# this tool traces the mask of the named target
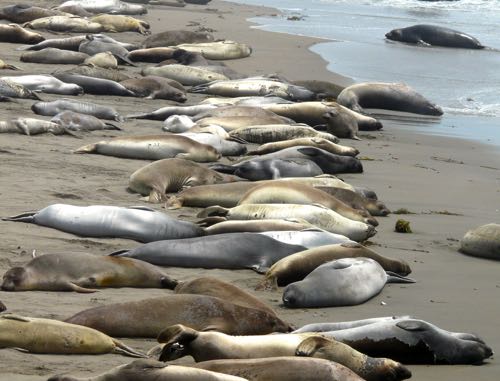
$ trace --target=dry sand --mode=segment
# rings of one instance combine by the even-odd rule
[[[500,194],[500,154],[497,148],[462,140],[416,134],[407,127],[386,120],[382,132],[364,133],[362,142],[343,140],[361,150],[365,173],[343,176],[347,182],[373,188],[392,210],[406,208],[417,214],[379,218],[378,234],[370,240],[381,254],[405,259],[411,263],[416,284],[386,286],[380,295],[360,306],[340,308],[287,310],[280,305],[281,293],[253,292],[275,307],[280,316],[298,326],[313,322],[339,321],[400,314],[410,314],[430,321],[445,329],[480,334],[495,351],[500,347],[500,333],[496,319],[500,316],[500,263],[466,256],[457,252],[458,241],[468,229],[490,222],[499,222]],[[0,217],[42,208],[52,203],[130,205],[142,204],[138,196],[126,191],[129,175],[148,162],[93,155],[75,155],[71,150],[106,137],[130,134],[157,133],[162,124],[156,121],[129,121],[123,124],[124,132],[95,132],[78,139],[68,136],[28,136],[5,134],[0,136]],[[348,83],[348,80],[327,71],[324,61],[306,48],[318,40],[251,29],[245,19],[254,15],[277,13],[273,10],[213,1],[207,7],[191,5],[184,8],[152,7],[144,18],[151,23],[153,32],[179,28],[196,29],[198,25],[217,30],[214,35],[248,43],[255,49],[251,58],[229,62],[230,66],[246,74],[280,73],[292,79],[323,79]],[[85,251],[103,255],[115,250],[139,246],[137,242],[114,239],[87,239],[31,224],[0,222],[0,272],[29,261],[33,250],[44,253]],[[83,309],[110,303],[168,294],[165,290],[107,289],[93,294],[50,292],[0,293],[0,298],[11,312],[29,316],[63,319]],[[131,360],[118,355],[84,356],[36,355],[5,349],[0,351],[0,380],[42,380],[55,373],[70,373],[81,376],[94,375]],[[500,373],[500,362],[495,357],[482,366],[410,366],[414,380],[497,380]],[[251,291],[261,277],[252,271],[199,270],[171,268],[168,272],[179,279],[190,279],[202,274],[216,276]],[[115,107],[123,114],[156,109],[170,102],[159,100],[84,95],[84,99]],[[20,52],[14,50],[15,44],[0,44],[1,59],[24,68],[25,73],[50,73],[54,66],[19,63]],[[0,103],[0,120],[20,116],[34,116],[29,109],[33,101],[21,100],[17,103]],[[400,234],[393,232],[395,222],[400,216],[410,221],[413,234]],[[153,340],[127,340],[126,344],[146,351],[155,344]],[[143,37],[133,33],[122,33],[112,37],[129,42],[140,42]],[[178,214],[190,219],[196,213],[195,209],[182,209]],[[201,97],[190,95],[189,103],[198,101]],[[45,100],[58,99],[53,95],[41,95]],[[126,72],[131,73],[138,70],[127,66]],[[11,71],[3,71],[1,75],[12,75]],[[458,215],[440,214],[444,210]],[[2,7],[12,2],[1,0]],[[35,4],[54,5],[40,1]]]

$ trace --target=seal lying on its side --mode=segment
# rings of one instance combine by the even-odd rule
[[[100,256],[84,253],[73,253],[71,254],[48,254],[36,257],[22,267],[13,267],[4,274],[1,288],[5,291],[26,291],[31,290],[54,291],[73,291],[87,293],[98,291],[94,287],[128,287],[151,288],[165,288],[174,289],[178,282],[169,277],[156,267],[144,262],[128,258],[116,258],[105,256]]]
[[[46,381],[135,381],[139,380],[144,381],[236,381],[244,381],[248,379],[201,369],[196,369],[191,367],[167,364],[150,359],[137,360],[125,365],[121,365],[110,370],[105,373],[95,377],[78,378],[66,375],[57,375],[50,378]]]
[[[65,83],[50,75],[22,75],[20,76],[11,76],[1,77],[0,79],[23,86],[31,91],[67,95],[76,95],[83,94],[83,90],[79,85]]]
[[[150,242],[163,239],[187,238],[204,235],[204,231],[193,223],[173,219],[166,214],[143,207],[133,207],[129,208],[113,206],[105,206],[99,205],[84,207],[62,204],[53,204],[37,212],[29,212],[3,219],[7,221],[16,221],[32,223],[87,237],[107,237],[126,238],[144,242]]]
[[[11,314],[4,314],[0,316],[0,348],[19,348],[32,353],[61,354],[95,354],[116,353],[136,357],[145,357],[144,355],[130,348],[121,342],[93,329],[50,319],[45,319],[25,317]]]
[[[83,114],[67,110],[57,114],[50,121],[60,125],[64,128],[70,130],[83,131],[106,130],[121,130],[121,128],[115,125],[110,123],[106,123],[95,117],[91,115]]]
[[[343,258],[326,263],[316,268],[303,280],[289,284],[283,292],[283,301],[285,306],[291,308],[325,307],[355,305],[363,303],[381,292],[386,283],[394,282],[405,283],[414,283],[414,281],[390,272],[386,273],[380,264],[371,258],[358,257],[360,258]]]
[[[98,330],[114,337],[141,337],[156,338],[165,328],[174,324],[184,324],[199,330],[212,330],[236,335],[267,334],[273,332],[290,332],[290,325],[284,322],[275,316],[258,309],[244,307],[218,298],[204,295],[176,294],[130,302],[113,304],[88,309],[80,312],[65,321],[67,322],[87,326]]]
[[[472,230],[468,231],[462,239],[460,251],[469,255],[493,259],[500,260],[500,224],[491,223],[491,224],[484,225]]]
[[[36,114],[48,116],[53,116],[67,110],[79,113],[95,116],[96,118],[110,120],[123,121],[123,117],[119,115],[117,111],[110,107],[87,102],[79,101],[67,98],[64,98],[49,102],[38,102],[32,105],[31,109]]]

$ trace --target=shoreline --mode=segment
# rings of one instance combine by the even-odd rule
[[[466,256],[457,252],[458,241],[467,230],[486,223],[500,220],[498,200],[500,196],[500,152],[482,144],[453,138],[422,135],[407,129],[396,121],[384,120],[384,130],[377,132],[362,132],[362,142],[343,139],[341,143],[359,148],[365,173],[340,176],[354,185],[371,187],[392,211],[404,207],[417,214],[380,217],[377,235],[370,239],[375,250],[385,256],[405,259],[414,269],[410,276],[418,281],[410,285],[390,284],[378,295],[360,306],[317,309],[288,310],[281,306],[281,292],[255,292],[254,287],[263,276],[249,270],[210,270],[167,268],[167,273],[180,280],[191,279],[200,275],[213,276],[244,288],[275,308],[279,316],[297,326],[315,322],[354,320],[377,316],[414,315],[448,330],[478,333],[494,351],[500,350],[500,336],[495,318],[500,315],[500,306],[496,302],[500,294],[499,262]],[[2,180],[0,187],[0,218],[42,208],[52,203],[120,205],[143,205],[165,211],[161,205],[146,204],[126,190],[129,175],[149,162],[96,155],[76,155],[71,153],[74,149],[112,136],[158,133],[162,122],[132,119],[122,124],[124,131],[97,131],[76,139],[69,136],[40,136],[3,135],[0,144]],[[151,6],[148,14],[140,17],[151,23],[153,33],[171,29],[195,29],[199,26],[216,29],[215,36],[250,44],[255,50],[249,58],[227,62],[232,69],[251,75],[277,72],[293,79],[321,79],[333,81],[338,77],[326,68],[326,61],[308,48],[318,39],[253,29],[246,19],[264,12],[275,12],[270,8],[254,7],[218,0],[213,0],[207,7],[190,5],[183,8]],[[2,240],[0,244],[0,272],[29,261],[34,248],[39,253],[64,252],[87,252],[104,255],[116,250],[137,247],[139,243],[127,240],[84,238],[35,225],[0,221]],[[13,314],[64,319],[84,309],[101,305],[164,295],[171,292],[158,289],[104,289],[94,294],[79,294],[68,292],[0,292],[0,299]],[[111,354],[95,356],[40,355],[21,353],[12,349],[1,349],[3,366],[0,372],[0,379],[16,381],[46,380],[51,375],[65,373],[81,376],[97,375],[115,366],[131,362],[130,358]],[[459,379],[494,380],[500,372],[500,361],[494,357],[482,366],[409,366],[416,381],[435,379],[450,381]],[[83,99],[115,107],[121,114],[158,109],[171,101],[85,95]],[[5,61],[26,69],[16,74],[51,73],[53,65],[18,63],[21,52],[13,50],[17,45],[0,43]],[[35,117],[29,108],[33,101],[21,100],[0,109],[0,120],[18,116]],[[125,339],[125,343],[135,349],[147,351],[155,344],[155,340]],[[400,234],[392,231],[398,218],[410,220],[413,234]],[[132,33],[118,33],[111,36],[124,42],[139,42],[145,37]],[[195,219],[196,208],[183,208],[174,213],[166,212],[184,219]],[[190,94],[188,103],[198,102],[203,96]],[[43,94],[44,100],[54,100],[60,96]],[[126,66],[125,73],[135,73],[138,69]],[[189,357],[175,363],[191,363]],[[206,12],[205,7],[219,10]],[[2,6],[11,3],[0,0]],[[37,4],[52,4],[41,0]]]

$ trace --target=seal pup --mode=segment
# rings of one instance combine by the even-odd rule
[[[44,319],[27,317],[11,314],[2,314],[0,317],[0,348],[18,348],[32,353],[53,354],[96,354],[115,353],[135,357],[145,357],[145,355],[132,349],[121,342],[93,329],[50,319]]]
[[[252,220],[298,218],[303,219],[319,228],[334,233],[343,235],[355,241],[363,241],[377,233],[375,229],[372,225],[366,224],[362,222],[350,220],[327,208],[321,205],[280,204],[244,204],[229,209],[218,206],[207,207],[196,216],[201,218],[213,216],[221,216],[225,217],[229,220]]]
[[[236,181],[239,179],[233,176],[222,174],[200,165],[190,160],[173,158],[155,161],[137,170],[130,176],[128,189],[147,197],[147,201],[152,202],[160,202],[167,199],[166,193],[171,192],[177,192],[184,189],[209,184],[216,184]]]
[[[98,376],[87,378],[78,378],[66,375],[56,375],[51,377],[46,381],[106,381],[104,380],[136,381],[140,379],[142,381],[203,381],[244,381],[248,379],[230,375],[186,366],[172,365],[150,359],[143,359],[134,361],[128,364],[118,366]]]
[[[500,259],[500,224],[490,223],[471,230],[466,233],[460,242],[460,252],[474,256],[498,260]]]
[[[0,24],[0,42],[18,43],[31,44],[35,44],[45,40],[45,39],[41,34],[29,31],[23,28],[17,24]]]
[[[385,356],[407,364],[480,364],[486,359],[493,355],[491,348],[480,338],[474,334],[453,332],[447,331],[423,320],[405,317],[396,317],[387,319],[378,319],[372,323],[359,325],[354,324],[353,328],[341,328],[336,330],[322,332],[322,335],[333,338],[350,346],[370,356]]]
[[[94,16],[89,19],[91,22],[95,22],[101,24],[104,32],[112,32],[116,33],[123,32],[135,32],[139,33],[143,35],[150,35],[150,25],[146,21],[137,19],[126,15],[106,14],[99,14],[101,15]]]
[[[49,64],[80,64],[84,62],[89,56],[87,54],[78,52],[71,51],[55,48],[45,48],[40,50],[34,51],[29,51],[22,54],[20,58],[21,62],[27,62]]]
[[[148,160],[158,160],[168,158],[178,158],[200,162],[204,162],[217,161],[221,156],[219,152],[213,147],[209,145],[199,143],[186,137],[172,134],[165,134],[161,135],[138,135],[123,137],[117,137],[84,146],[77,149],[73,152],[79,154],[92,153],[118,157]]]
[[[74,100],[67,98],[64,98],[53,101],[47,102],[37,102],[33,104],[31,108],[34,113],[46,116],[54,116],[66,110],[94,116],[100,119],[113,120],[121,122],[125,119],[118,114],[116,110],[110,107],[87,102]]]
[[[49,291],[73,291],[83,293],[91,293],[97,291],[96,288],[107,287],[169,288],[174,289],[177,285],[177,281],[169,277],[158,268],[147,263],[129,258],[119,258],[104,256],[98,256],[86,253],[72,253],[70,254],[48,254],[36,257],[22,267],[13,267],[4,274],[1,287],[3,291],[30,291],[34,290]]]
[[[31,91],[65,95],[78,95],[83,94],[83,88],[75,84],[71,84],[65,83],[50,75],[23,75],[19,76],[8,76],[0,77],[1,80],[6,80],[12,83],[23,86]]]
[[[289,255],[305,250],[304,246],[286,243],[258,233],[228,233],[195,238],[154,242],[129,250],[120,250],[109,255],[139,259],[160,266],[166,266],[196,268],[245,269],[251,269],[259,273],[265,273],[269,267],[277,261]]]
[[[411,269],[406,261],[394,259],[382,256],[368,248],[357,243],[351,242],[342,242],[344,243],[333,244],[312,248],[289,256],[277,262],[266,272],[265,277],[256,288],[258,290],[277,290],[278,286],[285,286],[289,284],[303,279],[316,268],[323,264],[337,259],[346,258],[357,258],[359,257],[370,258],[378,262],[385,271],[390,271],[404,276],[411,273]]]
[[[35,212],[28,212],[13,217],[3,218],[3,220],[25,222],[53,228],[69,233],[89,237],[111,237],[131,239],[141,242],[149,242],[164,239],[186,238],[204,235],[204,231],[193,223],[174,219],[163,213],[144,207],[133,207],[127,208],[123,207],[98,205],[83,207],[64,204],[54,204]]]
[[[425,46],[438,46],[471,49],[484,49],[485,47],[475,38],[469,35],[459,31],[435,25],[420,24],[404,28],[394,29],[384,35],[389,40],[397,41]]]
[[[61,125],[65,130],[80,131],[110,130],[122,130],[121,128],[115,125],[110,123],[106,123],[95,117],[91,115],[84,114],[78,113],[71,111],[67,110],[62,112],[55,115],[50,121]]]
[[[108,69],[118,69],[118,62],[114,55],[111,52],[107,51],[88,56],[83,62],[84,66],[85,65],[103,68]]]
[[[436,116],[440,116],[444,113],[441,108],[428,100],[410,87],[401,83],[366,82],[349,86],[342,91],[337,98],[337,102],[342,105],[357,112],[366,113],[365,108],[386,109],[417,114]]]
[[[314,338],[322,338],[317,334],[306,333],[298,334],[285,334],[242,336],[232,336],[218,332],[199,332],[193,329],[178,324],[167,328],[158,335],[158,341],[164,344],[160,357],[160,361],[170,361],[190,354],[196,362],[225,359],[253,359],[254,361],[283,356],[291,357],[300,356],[304,357],[310,355],[341,364],[370,380],[399,380],[407,378],[412,374],[402,365],[389,359],[371,358],[351,348],[347,345],[333,340],[315,341]],[[354,380],[363,380],[353,374]]]
[[[23,24],[23,27],[39,30],[45,30],[53,32],[89,33],[99,33],[103,31],[104,27],[100,24],[87,19],[71,15],[69,16],[62,16],[54,16],[39,18]]]
[[[41,134],[46,133],[50,133],[54,135],[60,135],[65,134],[74,135],[62,126],[58,124],[49,121],[31,118],[21,118],[14,119],[7,121],[0,121],[0,133],[17,133],[24,134],[29,136]]]
[[[328,262],[316,268],[301,281],[295,282],[288,285],[283,292],[283,304],[289,308],[311,308],[354,305],[361,304],[380,293],[386,283],[396,282],[401,283],[414,283],[415,281],[384,270],[378,262],[370,258],[360,257],[356,258],[343,258]]]
[[[87,309],[67,319],[66,322],[90,327],[114,337],[137,337],[156,338],[165,328],[174,324],[184,324],[199,330],[208,331],[212,330],[236,335],[267,334],[273,332],[290,332],[290,326],[275,316],[258,309],[244,307],[218,298],[204,295],[184,294],[175,294],[161,297],[145,299],[137,301],[113,304]]]

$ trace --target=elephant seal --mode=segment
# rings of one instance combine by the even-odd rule
[[[325,332],[321,335],[333,338],[350,346],[370,356],[384,356],[408,364],[479,364],[494,354],[481,338],[473,334],[465,333],[449,332],[423,320],[404,317],[397,317],[389,319],[382,319],[373,323]]]
[[[351,368],[355,372],[364,376],[371,380],[397,380],[408,378],[411,374],[403,365],[388,359],[378,359],[370,358],[342,343],[326,339],[322,342],[312,340],[322,337],[316,334],[285,334],[242,336],[232,336],[218,332],[201,332],[178,324],[167,328],[159,334],[158,341],[164,344],[159,360],[170,361],[188,355],[192,356],[196,362],[213,360],[230,359],[243,359],[256,361],[284,356],[294,358],[311,354],[317,357],[322,357],[330,362],[338,363]],[[352,375],[352,380],[363,380],[345,368],[347,373]],[[315,344],[321,354],[315,353]],[[351,378],[341,378],[343,380],[351,380]]]
[[[167,364],[150,359],[141,359],[130,363],[113,368],[105,373],[95,377],[78,378],[66,375],[56,375],[51,377],[46,381],[109,381],[113,380],[128,381],[135,381],[139,379],[142,381],[184,381],[188,380],[205,381],[244,381],[248,379],[203,369],[198,369],[191,367]]]
[[[109,51],[118,59],[122,62],[128,63],[133,66],[137,66],[127,57],[129,52],[126,47],[116,41],[105,38],[101,38],[100,35],[86,35],[86,39],[79,44],[78,51],[88,54],[90,56],[100,53]]]
[[[474,256],[499,260],[500,258],[500,224],[491,223],[481,226],[466,233],[460,242],[460,251],[467,254]]]
[[[214,330],[236,335],[267,334],[273,332],[290,332],[290,326],[275,316],[261,310],[245,307],[214,297],[204,295],[176,294],[160,297],[147,299],[131,302],[120,303],[87,309],[67,319],[66,322],[90,327],[114,337],[137,337],[156,338],[165,328],[174,324],[184,324],[199,330]]]
[[[129,183],[129,189],[142,195],[147,196],[149,202],[160,202],[166,199],[166,193],[170,192],[174,192],[191,187],[195,187],[208,184],[215,184],[238,181],[236,177],[229,175],[224,175],[200,165],[190,160],[174,158],[155,161],[137,170],[130,176]]]
[[[114,55],[111,52],[107,51],[88,56],[84,59],[83,64],[86,65],[108,69],[118,69],[118,62]]]
[[[342,235],[333,233],[312,226],[301,230],[294,229],[289,231],[285,230],[272,231],[264,231],[257,233],[267,236],[284,243],[303,246],[307,249],[309,249],[321,246],[341,243],[346,242],[352,242],[350,239]]]
[[[28,45],[22,46],[15,50],[28,51],[37,51],[48,48],[55,48],[63,50],[74,51],[78,52],[78,48],[81,42],[82,42],[86,39],[85,35],[76,36],[63,38],[51,39],[45,39],[38,43],[32,45]]]
[[[31,353],[54,354],[95,354],[116,353],[129,356],[138,357],[144,357],[144,355],[130,348],[121,342],[93,329],[50,319],[45,319],[26,317],[10,314],[2,314],[0,317],[0,348],[19,348]]]
[[[136,96],[136,94],[129,90],[119,83],[114,81],[105,79],[90,77],[83,75],[71,74],[64,72],[54,72],[53,76],[62,81],[68,83],[73,83],[83,88],[86,94],[103,95],[130,96]]]
[[[407,262],[382,256],[366,247],[354,242],[346,242],[342,243],[312,248],[289,256],[275,263],[268,271],[265,275],[265,279],[261,281],[257,287],[258,291],[266,289],[276,290],[278,286],[285,286],[293,282],[300,281],[320,265],[337,259],[346,258],[360,258],[358,257],[370,258],[378,262],[385,271],[390,271],[402,275],[407,275],[412,272]]]
[[[13,65],[8,64],[2,60],[0,58],[0,70],[21,70],[21,69]]]
[[[0,303],[0,312],[2,312],[6,310],[7,308],[1,301]]]
[[[245,204],[228,209],[217,206],[207,207],[196,216],[201,218],[213,216],[223,216],[230,220],[253,220],[298,218],[303,219],[321,229],[334,233],[343,235],[355,241],[363,241],[377,233],[375,228],[362,222],[350,220],[323,206],[319,205],[279,204]]]
[[[147,9],[145,5],[130,4],[127,2],[116,0],[97,0],[71,1],[71,0],[62,3],[59,7],[62,7],[74,5],[75,3],[80,5],[87,11],[93,13],[104,13],[126,15],[138,15],[147,13]]]
[[[247,57],[251,54],[252,48],[248,45],[228,40],[199,43],[189,43],[177,45],[178,48],[191,52],[200,53],[202,54],[204,58],[211,60],[222,60],[239,59]]]
[[[190,222],[176,220],[163,213],[143,207],[128,208],[113,206],[105,206],[99,205],[84,207],[61,204],[53,204],[37,212],[29,212],[16,216],[2,219],[2,220],[25,222],[53,228],[77,235],[91,237],[113,237],[130,239],[142,242],[149,242],[164,239],[186,238],[204,235],[203,230]]]
[[[352,208],[340,200],[320,190],[305,184],[291,181],[285,182],[268,182],[257,186],[249,190],[240,200],[238,205],[251,204],[317,204],[322,205],[349,219],[370,224],[374,226],[378,226],[378,222],[367,212]]]
[[[147,48],[164,47],[173,46],[181,44],[186,43],[209,42],[214,41],[214,37],[210,33],[204,32],[200,32],[184,30],[169,30],[171,31],[160,32],[162,33],[153,34],[144,40],[142,44],[143,48]]]
[[[244,155],[247,151],[246,145],[242,142],[237,139],[227,138],[230,140],[227,140],[217,135],[210,133],[201,132],[199,133],[188,132],[180,134],[200,143],[210,145],[214,147],[222,156],[239,156]]]
[[[116,32],[114,33],[134,31],[144,35],[147,35],[151,33],[149,30],[150,26],[146,21],[137,19],[126,15],[101,14],[90,18],[90,22],[95,22],[101,24],[104,32]]]
[[[73,75],[80,75],[94,78],[98,78],[112,81],[119,82],[131,79],[128,75],[120,71],[112,69],[107,69],[83,64],[76,67],[66,70],[56,70],[53,74],[59,73]],[[133,96],[136,96],[135,92]]]
[[[475,38],[462,32],[448,28],[433,25],[420,24],[404,28],[394,29],[387,33],[386,33],[385,37],[390,40],[427,46],[438,46],[471,49],[484,49],[485,47]]]
[[[440,107],[432,103],[420,94],[407,85],[400,83],[365,82],[353,85],[346,88],[340,93],[337,99],[338,103],[357,112],[366,113],[365,108],[385,109],[410,113],[434,116],[440,116],[444,113]]]
[[[391,212],[384,203],[378,200],[368,198],[350,189],[335,187],[323,186],[319,186],[315,186],[315,188],[323,191],[336,197],[352,207],[356,209],[366,210],[373,216],[386,216]]]
[[[284,243],[261,234],[255,233],[231,233],[177,240],[166,240],[147,244],[131,250],[120,250],[110,255],[139,259],[160,266],[166,266],[196,268],[244,269],[251,269],[259,273],[264,273],[274,262],[294,253],[305,250],[303,246]]]
[[[285,125],[291,122],[289,119],[281,117],[277,115],[271,115],[267,116],[238,116],[216,117],[209,117],[198,120],[194,126],[195,127],[205,127],[213,125],[217,125],[221,127],[225,130],[229,132],[240,128],[258,125],[274,125],[281,124]]]
[[[164,77],[175,80],[184,85],[193,86],[208,83],[219,80],[223,81],[228,80],[228,77],[224,75],[202,67],[196,67],[177,64],[168,65],[157,67],[146,67],[140,72],[144,76],[152,75]]]
[[[336,98],[345,87],[328,81],[316,80],[296,80],[291,82],[295,85],[304,87],[311,91],[315,93],[318,99],[331,98]]]
[[[275,142],[268,143],[260,145],[259,147],[252,151],[248,152],[249,155],[261,155],[279,151],[286,148],[301,146],[310,146],[321,149],[334,154],[346,156],[356,156],[359,154],[359,150],[355,148],[334,143],[333,141],[318,137],[305,137],[301,138],[297,138]],[[239,130],[235,130],[230,133],[231,136]]]
[[[34,92],[30,90],[24,86],[13,82],[8,80],[4,80],[0,79],[0,96],[1,96],[7,99],[13,98],[30,99],[41,100],[39,96]]]
[[[13,119],[8,121],[0,121],[0,133],[17,133],[26,135],[31,136],[46,133],[50,133],[54,135],[61,135],[65,134],[74,135],[62,126],[58,124],[49,121],[31,118],[24,118],[20,117],[20,118]]]
[[[50,75],[23,75],[21,76],[15,76],[1,77],[0,79],[21,85],[32,91],[65,95],[78,95],[83,94],[83,90],[79,85],[65,83]]]
[[[401,283],[414,283],[413,280],[385,271],[378,262],[369,258],[360,257],[356,258],[342,258],[321,265],[308,274],[303,280],[289,284],[283,292],[283,301],[285,306],[289,308],[309,308],[355,305],[363,303],[379,293],[386,283],[396,282]]]
[[[22,267],[13,267],[4,274],[1,287],[3,291],[26,291],[30,290],[53,291],[73,291],[85,293],[96,292],[95,288],[108,287],[168,288],[173,290],[177,285],[177,281],[169,277],[158,268],[147,263],[129,258],[118,258],[81,253],[63,254],[48,254],[36,257]]]
[[[110,130],[122,130],[117,126],[110,123],[106,123],[95,117],[91,115],[84,114],[78,113],[71,111],[67,110],[62,112],[55,115],[50,121],[61,125],[65,130],[80,131]]]
[[[304,220],[296,219],[287,219],[283,220],[279,219],[268,219],[266,220],[233,221],[222,221],[205,228],[206,233],[210,235],[241,232],[256,232],[279,231],[297,231],[315,227]]]
[[[181,282],[175,287],[174,292],[176,294],[193,294],[213,296],[224,300],[228,300],[235,304],[251,308],[262,310],[272,315],[276,315],[275,311],[256,297],[240,288],[232,284],[220,280],[213,277],[201,277],[190,280],[192,281]]]
[[[178,49],[173,47],[157,47],[155,48],[139,49],[132,51],[128,54],[128,58],[134,62],[138,62],[159,63],[165,60],[173,58]]]
[[[18,43],[31,44],[35,44],[45,40],[45,39],[41,34],[29,31],[16,24],[0,24],[0,42]]]
[[[94,116],[100,119],[120,121],[119,122],[124,120],[122,116],[120,116],[116,110],[110,107],[96,104],[88,102],[78,101],[66,98],[62,98],[51,102],[38,102],[32,105],[31,109],[36,114],[48,116],[53,116],[67,110],[75,112]]]
[[[86,18],[93,16],[93,13],[89,12],[88,12],[82,7],[81,3],[76,3],[75,1],[71,0],[53,8],[54,9],[77,16],[82,17],[88,17]]]
[[[45,30],[53,32],[89,33],[101,33],[105,28],[100,24],[87,19],[71,15],[69,16],[54,16],[39,18],[23,24],[23,27],[39,30]]]
[[[250,116],[261,117],[272,117],[277,115],[270,111],[265,110],[259,107],[245,106],[221,106],[216,108],[201,112],[190,118],[194,121],[198,121],[205,118],[217,118]]]
[[[33,6],[25,4],[18,4],[14,5],[6,6],[0,9],[0,19],[5,19],[11,22],[19,24],[34,20],[39,18],[52,16],[59,15],[63,15],[67,14],[58,10],[41,8],[42,7]]]
[[[301,158],[271,158],[266,160],[253,160],[230,166],[231,165],[218,164],[212,165],[211,168],[221,172],[231,173],[239,177],[253,181],[266,180],[290,177],[308,177],[323,174],[322,170],[317,164],[310,160]]]
[[[172,134],[168,135],[140,135],[124,137],[117,137],[81,147],[74,151],[76,153],[92,153],[127,158],[150,160],[158,160],[168,158],[179,158],[201,162],[217,161],[221,156],[219,152],[211,146],[199,143],[186,137]]]
[[[170,85],[170,81],[166,78],[154,76],[147,76],[140,78],[133,78],[120,82],[121,85],[133,92],[136,96],[145,97],[148,99],[162,99],[171,100],[182,103],[187,100],[186,94],[178,89]]]
[[[333,143],[338,143],[339,139],[332,134],[318,131],[306,125],[294,124],[296,125],[278,124],[276,125],[254,125],[243,127],[230,131],[230,136],[242,139],[250,143],[255,143],[259,144],[273,142],[288,141],[288,139],[301,138],[317,139],[317,146],[321,146],[319,138]],[[311,140],[307,140],[308,144],[305,145],[312,145]],[[323,144],[324,146],[328,146],[328,144]],[[294,144],[298,146],[302,144]]]
[[[26,52],[21,55],[20,60],[23,62],[41,63],[48,64],[80,64],[84,62],[89,56],[84,53],[69,51],[56,48],[46,48],[41,50],[30,52]]]
[[[165,121],[169,116],[176,115],[185,115],[190,116],[198,114],[200,112],[218,107],[214,105],[209,105],[197,104],[199,105],[185,106],[166,106],[151,112],[127,115],[127,118],[134,119],[148,119]]]

